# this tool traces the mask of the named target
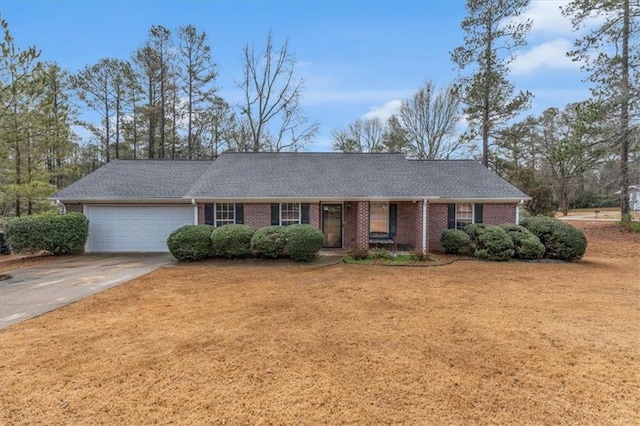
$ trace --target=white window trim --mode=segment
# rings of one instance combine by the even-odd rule
[[[279,225],[283,227],[283,220],[282,216],[283,210],[283,204],[297,204],[298,206],[298,217],[297,224],[301,224],[302,216],[302,212],[301,203],[279,203]],[[294,224],[293,220],[287,219],[287,221],[289,225]]]
[[[217,203],[213,203],[213,219],[214,225],[215,227],[222,226],[230,224],[236,224],[236,204],[234,203],[219,203],[215,202]],[[226,221],[222,221],[222,225],[218,225],[218,220],[217,216],[218,208],[218,204],[230,204],[234,207],[232,208],[233,212],[233,222]]]
[[[390,203],[388,202],[380,202],[376,201],[374,202],[370,202],[369,205],[369,232],[382,232],[380,231],[372,231],[371,228],[371,222],[372,218],[371,215],[371,204],[386,204],[387,208],[386,210],[387,212],[386,222],[387,224],[386,231],[382,231],[387,233],[389,233],[390,225]]]
[[[454,225],[454,229],[461,229],[459,228],[458,227],[458,207],[456,207],[460,204],[471,204],[471,220],[470,224],[474,224],[475,222],[475,203],[455,203],[455,216],[454,214],[455,220]]]

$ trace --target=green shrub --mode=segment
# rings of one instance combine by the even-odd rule
[[[505,261],[511,259],[515,253],[513,240],[505,230],[497,226],[486,226],[479,235],[476,244],[474,255],[481,260],[496,261]]]
[[[211,234],[212,248],[214,256],[230,258],[243,257],[251,255],[251,239],[254,235],[255,229],[245,225],[235,224],[232,224],[214,228]]]
[[[487,227],[487,224],[477,223],[473,223],[468,225],[464,228],[464,232],[469,236],[473,247],[474,243],[475,244],[479,237],[484,231]]]
[[[387,250],[383,248],[382,248],[377,247],[370,250],[369,251],[367,257],[369,259],[376,260],[380,259],[385,260],[389,260],[393,258],[392,254]]]
[[[462,254],[467,253],[470,249],[470,237],[464,231],[453,229],[447,229],[442,232],[440,241],[442,246],[445,253],[454,254]]]
[[[540,239],[541,243],[545,246],[545,252],[544,257],[552,259],[558,259],[566,261],[571,261],[580,259],[585,253],[587,246],[587,240],[582,231],[560,220],[541,216],[524,219],[521,224]]]
[[[88,236],[88,227],[89,223],[85,216],[79,213],[70,213],[66,215],[60,215],[56,213],[46,213],[44,214],[21,217],[10,220],[6,225],[6,235],[7,243],[15,253],[32,253],[44,250],[56,255],[76,254],[82,252]]]
[[[170,234],[167,240],[167,245],[173,257],[180,261],[191,262],[211,257],[212,253],[212,247],[211,234],[214,228],[209,225],[187,225],[177,229]]]
[[[310,225],[304,224],[298,224],[296,225],[291,225],[286,227],[287,244],[286,249],[290,257],[297,261],[310,261],[314,259],[322,247],[324,240],[323,234],[316,228]]]
[[[259,256],[270,258],[277,258],[281,256],[286,245],[286,227],[280,226],[270,226],[256,230],[251,239],[250,246],[253,253]]]
[[[545,248],[537,236],[532,233],[522,226],[514,224],[504,224],[499,226],[506,231],[513,240],[515,253],[514,258],[518,259],[531,260],[543,258]]]

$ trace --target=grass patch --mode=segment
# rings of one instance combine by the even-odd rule
[[[640,232],[640,221],[633,220],[633,218],[631,214],[627,214],[623,215],[622,220],[618,222],[619,226],[629,232],[633,232],[636,233]]]
[[[373,258],[357,259],[351,256],[344,257],[344,263],[352,264],[375,265],[403,265],[422,264],[437,263],[441,260],[436,255],[432,254],[428,254],[425,260],[418,259],[415,255],[409,254],[398,254],[389,258]]]

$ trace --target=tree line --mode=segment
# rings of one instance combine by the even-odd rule
[[[276,46],[270,31],[260,47],[248,42],[242,48],[243,65],[238,84],[242,99],[233,106],[219,95],[216,85],[218,74],[208,35],[191,25],[170,29],[159,25],[150,27],[146,40],[127,58],[104,58],[72,74],[55,63],[40,61],[36,47],[20,49],[12,39],[7,22],[1,19],[2,32],[0,68],[0,215],[7,216],[29,214],[52,207],[45,197],[115,158],[188,159],[216,158],[223,151],[296,151],[312,146],[319,124],[307,118],[299,105],[304,83],[295,73],[295,61],[286,41]],[[360,117],[343,129],[333,129],[333,150],[345,152],[400,152],[414,159],[475,158],[535,198],[528,207],[535,213],[549,212],[554,200],[564,212],[572,203],[595,204],[616,201],[615,190],[621,191],[621,210],[628,211],[628,185],[640,180],[639,92],[640,84],[639,23],[640,5],[630,0],[613,1],[573,0],[562,9],[577,30],[595,16],[601,16],[598,26],[577,40],[568,56],[580,61],[592,85],[592,97],[558,108],[549,108],[537,116],[521,116],[530,106],[533,95],[530,91],[516,91],[509,79],[509,66],[516,50],[525,46],[532,22],[520,17],[530,0],[466,0],[467,15],[461,23],[464,42],[449,54],[459,73],[449,85],[439,88],[430,80],[401,103],[399,110],[387,120]]]
[[[448,86],[438,89],[430,80],[412,96],[402,101],[398,111],[386,121],[375,118],[359,118],[345,128],[333,131],[333,149],[346,152],[400,152],[417,159],[442,159],[474,157],[534,198],[528,206],[533,214],[551,213],[557,207],[566,214],[570,206],[585,207],[619,204],[623,213],[629,211],[628,186],[640,181],[640,3],[631,1],[573,0],[562,8],[563,14],[571,19],[574,29],[579,30],[594,18],[600,18],[599,25],[575,41],[573,50],[566,53],[575,61],[580,61],[592,85],[590,98],[576,101],[561,108],[550,107],[537,116],[521,116],[530,107],[533,94],[528,91],[517,91],[508,79],[509,65],[514,59],[514,51],[527,45],[526,38],[533,24],[531,20],[521,18],[522,12],[530,5],[530,0],[466,0],[467,15],[461,23],[465,42],[450,53],[451,59],[458,68],[458,76]]]

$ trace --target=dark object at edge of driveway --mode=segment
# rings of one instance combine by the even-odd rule
[[[7,255],[11,254],[10,253],[10,250],[8,246],[5,242],[4,235],[1,231],[0,233],[0,254]]]

